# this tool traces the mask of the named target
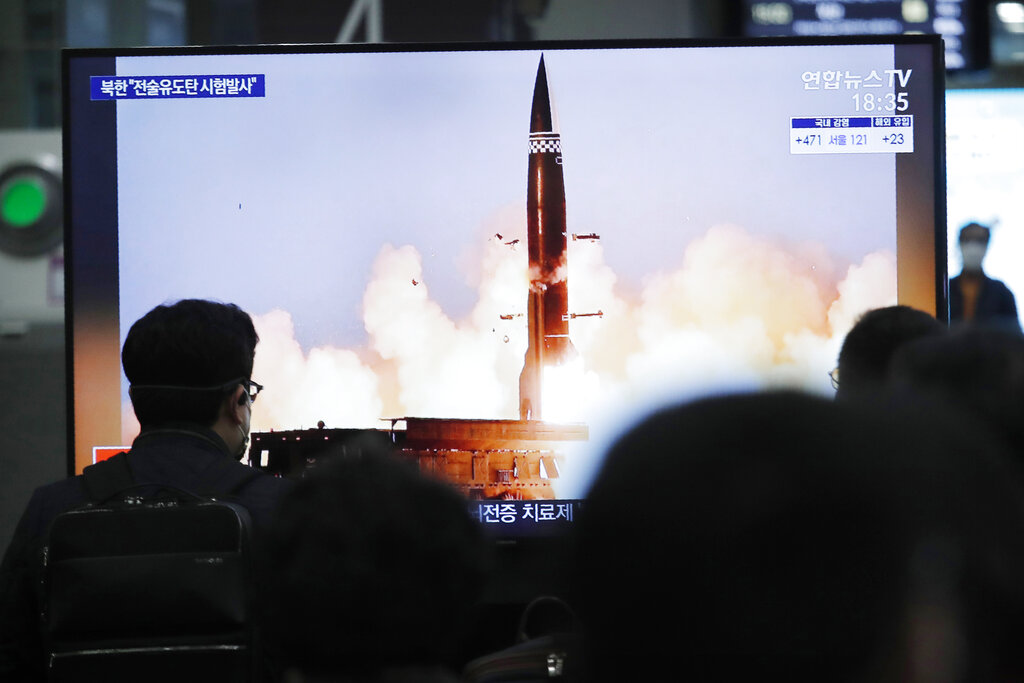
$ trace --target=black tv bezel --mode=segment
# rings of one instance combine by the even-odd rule
[[[71,72],[72,62],[84,59],[115,59],[121,57],[159,56],[275,54],[441,52],[694,48],[888,45],[897,49],[903,45],[923,45],[931,47],[933,136],[932,145],[935,155],[933,174],[935,227],[933,231],[935,316],[948,324],[948,281],[946,244],[944,51],[941,36],[933,34],[844,36],[689,39],[639,39],[508,42],[300,44],[274,44],[105,48],[64,48],[61,53],[65,250],[64,263],[65,285],[65,324],[67,435],[66,465],[68,477],[76,474],[75,449],[75,382],[74,349],[76,294],[72,273],[76,267],[76,212],[83,211],[83,203],[106,204],[112,208],[115,225],[117,213],[117,183],[116,166],[105,171],[113,178],[112,194],[91,193],[71,183],[76,156],[88,154],[88,140],[78,143],[71,120],[71,109],[76,91]],[[92,263],[89,267],[102,268],[103,264]]]

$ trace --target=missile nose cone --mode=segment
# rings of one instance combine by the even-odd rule
[[[535,84],[532,107],[530,132],[550,132],[554,130],[551,104],[543,56],[542,54],[539,64]]]

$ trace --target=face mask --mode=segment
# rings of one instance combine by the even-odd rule
[[[250,408],[249,413],[249,419],[244,427],[241,425],[236,425],[242,439],[238,452],[235,455],[236,460],[241,460],[245,455],[250,439],[249,434],[251,426],[251,401],[248,402]]]
[[[239,449],[235,455],[235,460],[241,460],[245,455],[249,440],[249,436],[244,429],[240,426],[238,426],[238,429],[242,438],[242,441],[240,445]]]
[[[970,271],[980,271],[982,262],[988,247],[984,244],[976,242],[966,242],[961,245],[962,260],[964,269]]]

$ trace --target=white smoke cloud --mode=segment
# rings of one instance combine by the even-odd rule
[[[513,365],[499,362],[499,356],[510,354],[497,337],[495,322],[500,319],[496,312],[504,301],[505,290],[486,275],[480,290],[488,295],[480,300],[470,320],[460,325],[447,317],[439,304],[430,298],[428,283],[423,280],[421,256],[413,247],[383,245],[374,264],[372,279],[365,291],[363,303],[364,322],[370,338],[370,346],[381,358],[396,363],[399,388],[398,409],[403,416],[479,418],[500,416],[507,417],[517,403],[517,375],[507,376]],[[503,270],[498,255],[491,254],[499,273]]]
[[[850,266],[845,278],[838,286],[838,296],[829,308],[828,315],[829,328],[834,336],[844,336],[856,321],[859,316],[872,308],[895,305],[897,301],[895,297],[897,268],[895,255],[887,251],[879,251],[868,254],[861,263]]]
[[[688,246],[677,269],[652,275],[633,301],[616,291],[616,275],[604,264],[599,245],[587,246],[570,254],[570,299],[605,311],[602,320],[587,319],[569,329],[586,367],[600,375],[600,398],[590,401],[590,425],[613,424],[623,426],[655,406],[670,400],[688,400],[705,394],[786,386],[829,395],[831,388],[827,372],[834,367],[839,346],[855,319],[866,310],[894,303],[896,263],[892,252],[873,252],[841,274],[821,245],[791,245],[752,234],[736,226],[716,226]],[[596,444],[571,449],[560,480],[554,482],[558,496],[575,497],[583,495],[599,463]]]
[[[678,268],[653,274],[631,292],[606,262],[600,242],[570,242],[568,260],[569,312],[602,314],[571,319],[570,334],[580,359],[551,374],[552,394],[544,393],[545,418],[591,422],[608,421],[674,396],[691,398],[709,392],[785,385],[823,393],[830,391],[827,373],[834,366],[840,342],[857,317],[869,309],[894,303],[896,264],[891,252],[876,252],[841,271],[821,245],[793,245],[752,234],[739,226],[713,226],[681,254]],[[254,406],[253,430],[308,428],[323,419],[329,427],[379,427],[381,417],[518,418],[518,383],[526,348],[526,302],[529,283],[525,239],[509,244],[523,224],[511,210],[486,227],[491,236],[459,260],[476,265],[467,276],[479,292],[477,302],[465,320],[453,320],[431,295],[430,283],[424,280],[421,255],[413,246],[381,246],[363,296],[363,320],[369,340],[364,348],[300,348],[291,316],[280,309],[253,316],[261,339],[253,375],[268,387]],[[572,458],[560,481],[585,483],[594,459]],[[559,495],[580,495],[581,490],[559,490]]]
[[[289,312],[275,310],[253,317],[259,340],[252,376],[267,387],[253,406],[252,429],[256,431],[285,428],[290,429],[315,427],[320,419],[330,427],[379,427],[383,406],[379,395],[377,374],[352,350],[329,347],[313,348],[306,355],[295,338],[294,324]]]
[[[896,258],[889,252],[873,253],[841,274],[820,245],[787,245],[729,225],[713,227],[681,255],[679,268],[651,275],[638,293],[623,292],[616,274],[605,262],[600,242],[570,243],[569,272],[570,312],[604,314],[571,320],[570,334],[583,362],[575,366],[582,392],[573,398],[571,376],[559,376],[559,395],[578,408],[607,401],[637,400],[647,393],[672,387],[689,392],[724,386],[790,386],[825,391],[842,336],[865,310],[893,303]],[[526,346],[525,304],[528,281],[525,241],[510,246],[508,225],[491,225],[498,231],[482,243],[473,261],[481,266],[474,276],[479,298],[467,320],[453,321],[433,297],[423,274],[421,256],[413,246],[382,246],[364,293],[363,313],[369,344],[363,349],[318,348],[305,353],[295,339],[293,321],[285,311],[273,311],[256,317],[260,340],[255,375],[275,390],[261,396],[253,426],[260,429],[311,426],[322,418],[329,426],[375,426],[381,417],[517,418],[518,382]]]
[[[653,274],[632,301],[616,291],[616,275],[604,264],[599,244],[579,247],[571,254],[570,296],[574,308],[579,304],[605,313],[605,317],[577,322],[570,332],[588,367],[600,374],[605,385],[635,396],[671,385],[684,389],[781,384],[816,387],[823,384],[833,361],[830,340],[837,332],[844,335],[848,326],[838,325],[844,309],[862,311],[877,304],[882,306],[894,288],[895,263],[873,255],[840,284],[833,261],[819,244],[790,245],[752,234],[735,225],[716,226],[689,245],[675,270]],[[863,270],[881,281],[869,291],[857,276]],[[835,308],[834,321],[828,315]]]

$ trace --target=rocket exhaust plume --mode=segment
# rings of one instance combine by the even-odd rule
[[[555,129],[543,55],[539,63],[534,89],[530,124],[527,204],[527,235],[530,281],[527,310],[528,324],[528,347],[520,380],[520,418],[537,420],[542,418],[541,390],[543,367],[561,365],[577,355],[568,333],[567,247],[565,201],[560,136]]]

